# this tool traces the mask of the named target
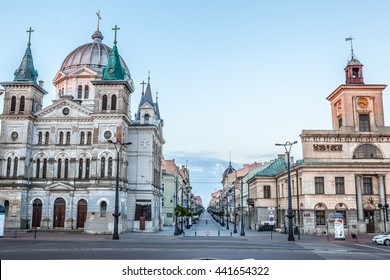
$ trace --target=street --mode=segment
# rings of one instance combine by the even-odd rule
[[[173,236],[174,227],[164,227],[164,230],[156,233],[122,233],[119,240],[112,240],[112,236],[104,235],[89,235],[77,233],[38,232],[35,240],[33,232],[19,234],[17,238],[3,237],[0,241],[0,260],[65,260],[74,259],[97,260],[101,259],[124,260],[130,259],[137,260],[177,260],[200,259],[239,260],[247,259],[262,260],[390,260],[390,246],[381,246],[370,243],[370,238],[360,238],[359,242],[351,240],[336,241],[322,237],[308,236],[304,235],[294,241],[287,241],[287,235],[278,233],[246,231],[244,236],[240,236],[240,228],[237,226],[237,233],[233,233],[233,225],[229,224],[229,230],[213,220],[208,213],[204,213],[196,225],[189,229],[185,229],[185,235]]]

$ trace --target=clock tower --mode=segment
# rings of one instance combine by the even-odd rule
[[[352,51],[352,56],[345,69],[346,79],[346,83],[341,85],[328,96],[327,99],[331,104],[332,120],[332,126],[334,130],[347,133],[360,132],[377,132],[380,127],[384,127],[384,116],[382,94],[387,85],[381,84],[365,84],[363,80],[363,74],[362,70],[363,66]]]

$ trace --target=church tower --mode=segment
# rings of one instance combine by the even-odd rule
[[[128,197],[128,205],[135,205],[135,209],[130,207],[128,214],[129,219],[132,220],[132,231],[156,231],[161,229],[162,223],[162,207],[161,203],[162,195],[161,189],[162,163],[163,158],[162,154],[165,141],[163,135],[163,120],[161,119],[157,100],[153,101],[149,75],[145,93],[144,88],[145,83],[143,82],[142,94],[135,120],[129,128],[130,132],[129,134],[132,144],[128,155],[129,167],[129,172],[128,176],[129,180],[130,195]]]
[[[31,34],[34,30],[28,29],[29,37],[26,51],[20,65],[14,74],[15,76],[13,82],[2,82],[1,84],[4,88],[4,105],[2,114],[0,115],[1,125],[1,130],[0,141],[2,144],[2,148],[0,152],[0,175],[3,179],[3,195],[7,195],[16,199],[7,202],[10,209],[14,209],[13,214],[8,217],[7,223],[9,227],[22,228],[27,228],[29,218],[26,214],[26,207],[18,207],[26,200],[29,178],[32,172],[31,168],[32,157],[30,148],[34,140],[34,122],[36,118],[36,114],[42,107],[43,96],[48,93],[42,88],[43,81],[38,86],[37,81],[38,74],[34,67],[33,59],[31,49]]]
[[[362,65],[355,55],[351,43],[351,58],[345,67],[346,83],[340,86],[327,97],[327,100],[331,102],[332,116],[332,126],[334,130],[338,130],[341,132],[376,132],[382,127],[384,127],[384,116],[382,94],[387,85],[379,84],[364,84]],[[352,42],[352,38],[348,38],[346,39]]]

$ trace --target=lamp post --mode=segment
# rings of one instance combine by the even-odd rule
[[[229,192],[233,191],[233,210],[234,222],[234,226],[233,233],[237,233],[236,220],[236,198],[235,191],[235,187],[233,184],[233,186],[229,191]]]
[[[123,147],[132,144],[131,142],[123,143],[119,141],[114,142],[111,140],[107,141],[112,144],[114,144],[117,154],[116,179],[115,196],[115,200],[114,213],[112,214],[114,217],[114,225],[113,240],[118,240],[119,238],[118,229],[119,215],[120,217],[119,208],[119,162],[120,152],[122,148]],[[119,150],[117,146],[117,145],[120,145]]]
[[[384,228],[384,232],[386,232],[386,220],[388,219],[387,214],[387,210],[389,207],[389,205],[387,204],[378,204],[378,208],[382,210],[383,212],[383,216]]]
[[[240,218],[241,229],[240,236],[245,236],[244,224],[243,217],[243,208],[244,210],[243,205],[243,178],[242,176],[237,178],[241,179],[239,180],[241,181],[240,196],[241,205],[240,209],[241,213],[241,220]]]
[[[290,163],[290,153],[292,145],[296,144],[297,142],[298,141],[290,142],[288,141],[284,144],[274,144],[277,146],[284,146],[286,152],[287,162],[288,182],[288,216],[287,214],[288,220],[288,241],[295,241],[294,235],[293,232],[293,224],[292,217],[293,219],[292,205],[291,184]]]
[[[174,235],[176,236],[180,234],[180,231],[178,227],[178,221],[177,212],[175,212],[179,209],[177,209],[178,203],[178,182],[176,177],[174,177],[175,179],[175,205],[174,209],[175,217],[175,228]]]
[[[229,222],[228,218],[229,214],[229,200],[227,192],[226,195],[226,211],[227,209],[226,218],[226,222],[227,224],[226,229],[229,229]]]

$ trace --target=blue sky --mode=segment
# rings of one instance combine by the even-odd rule
[[[152,91],[159,93],[159,107],[165,123],[164,134],[166,141],[164,152],[166,159],[175,158],[178,165],[188,164],[194,191],[208,201],[210,193],[220,186],[221,176],[229,161],[229,150],[234,168],[240,168],[242,164],[271,160],[284,151],[274,143],[298,140],[292,151],[295,158],[301,158],[300,132],[304,129],[331,129],[330,107],[325,98],[344,81],[344,68],[350,56],[350,45],[344,39],[352,35],[356,57],[365,65],[363,71],[366,84],[390,84],[390,5],[388,1],[337,0],[319,1],[247,1],[213,0],[182,1],[166,0],[110,1],[94,0],[50,2],[21,0],[16,2],[8,1],[1,4],[2,14],[0,18],[0,81],[11,81],[25,51],[28,37],[26,30],[31,26],[35,31],[32,36],[32,49],[35,66],[49,93],[44,104],[49,105],[54,97],[54,88],[51,82],[67,54],[79,46],[89,42],[97,24],[96,12],[100,9],[102,18],[100,25],[105,44],[112,46],[114,37],[111,27],[118,25],[118,50],[128,65],[136,87],[132,100],[132,112],[135,113],[141,94],[141,82],[146,79],[150,70]],[[385,121],[389,122],[390,102],[385,89],[384,95]]]

